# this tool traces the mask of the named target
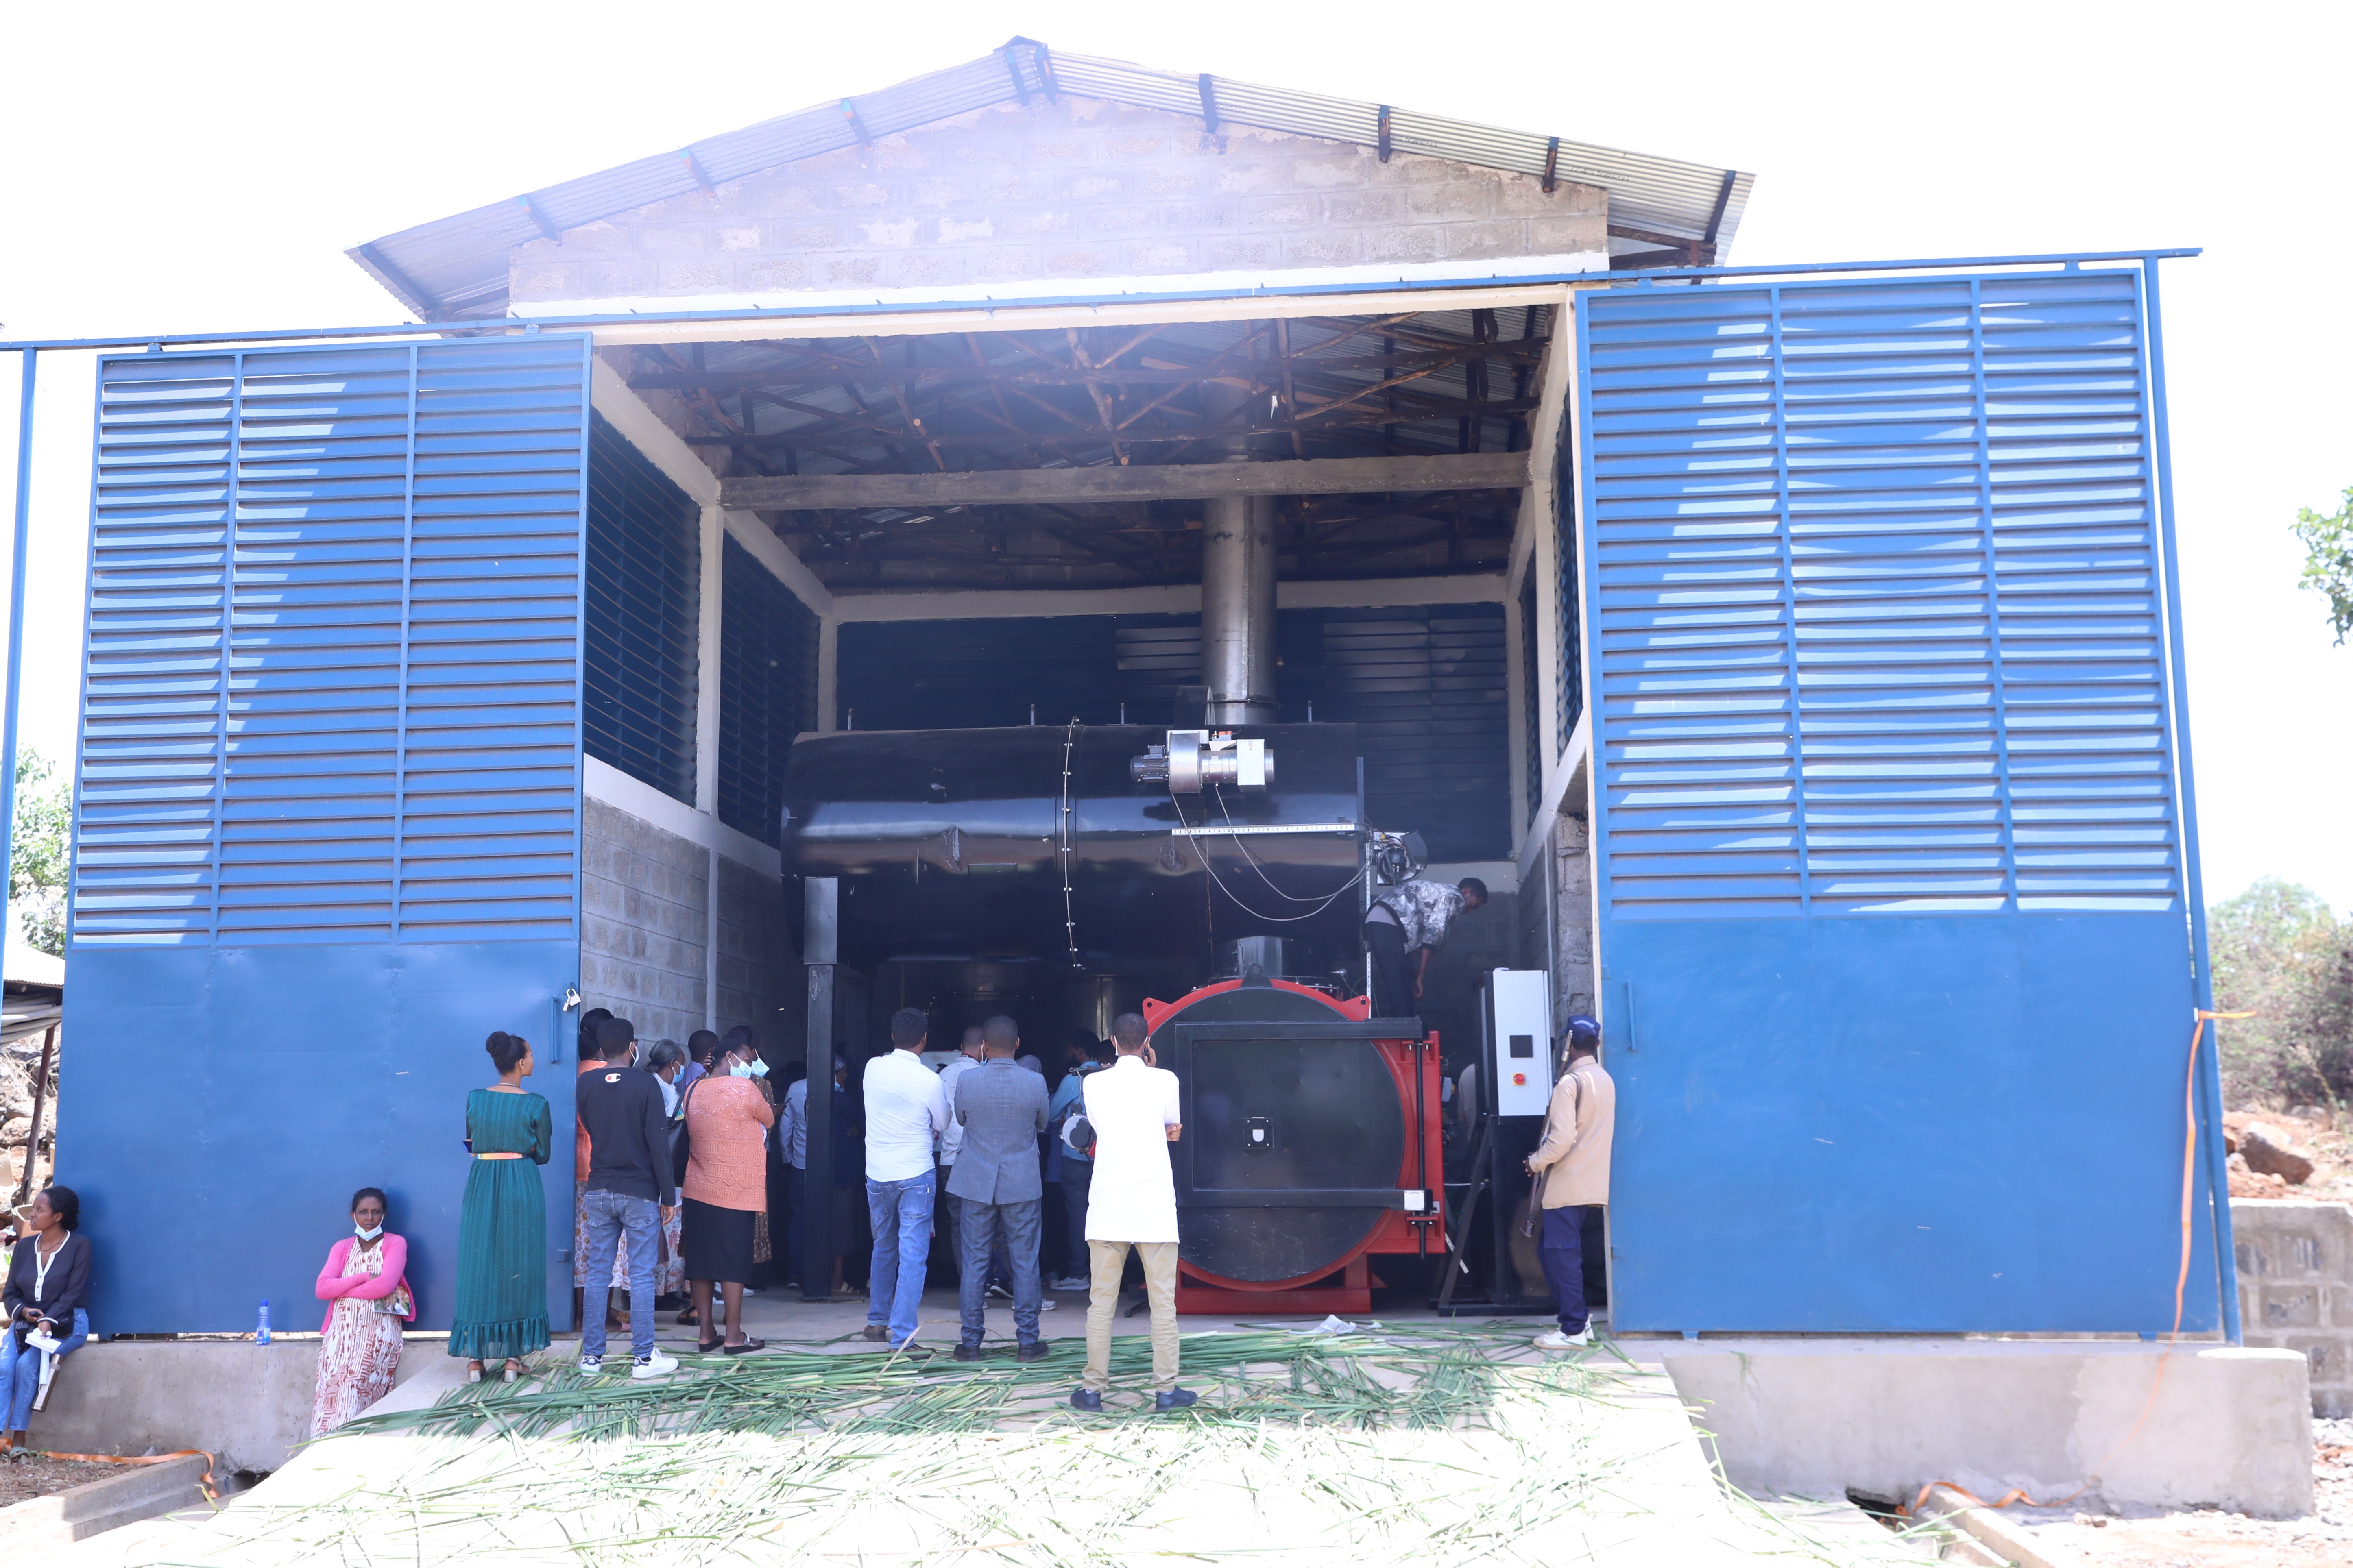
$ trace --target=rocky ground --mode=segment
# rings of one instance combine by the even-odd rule
[[[2234,1197],[2272,1198],[2306,1197],[2353,1201],[2353,1138],[2336,1125],[2329,1112],[2323,1108],[2301,1107],[2289,1110],[2244,1110],[2230,1111],[2224,1118],[2226,1148],[2230,1151],[2231,1194]]]

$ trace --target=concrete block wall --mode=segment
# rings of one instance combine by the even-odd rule
[[[586,1005],[606,1007],[634,1023],[641,1039],[670,1037],[680,1041],[704,1026],[710,853],[699,845],[654,826],[607,802],[587,800],[584,843],[584,920],[582,947],[582,988]]]
[[[1585,818],[1564,814],[1556,817],[1551,842],[1554,952],[1554,988],[1556,1026],[1577,1013],[1598,1017],[1599,983],[1594,962],[1592,881],[1588,821]]]
[[[1385,164],[1371,149],[1236,125],[1209,135],[1200,118],[1066,96],[1059,101],[1000,106],[733,181],[713,193],[676,197],[518,247],[512,255],[511,295],[517,303],[711,295],[784,296],[796,291],[974,286],[997,281],[1186,274],[1227,270],[1447,262],[1606,252],[1607,192],[1563,181],[1547,195],[1537,178],[1400,153]]]
[[[2238,1199],[2231,1204],[2244,1343],[2297,1351],[2309,1362],[2312,1413],[2327,1418],[2353,1416],[2353,1205],[2309,1199]]]
[[[797,1058],[806,1026],[805,984],[791,944],[780,878],[757,872],[721,855],[719,865],[718,1020],[721,1032],[742,1023],[759,1029],[764,1048],[773,1058]]]

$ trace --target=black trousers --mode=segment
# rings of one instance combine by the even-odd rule
[[[1402,929],[1396,924],[1367,921],[1362,928],[1370,958],[1370,984],[1374,1016],[1385,1018],[1419,1016],[1419,1004],[1413,990],[1413,975],[1407,957]]]

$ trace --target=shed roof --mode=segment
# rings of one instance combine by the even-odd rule
[[[1638,265],[1653,259],[1713,264],[1727,256],[1755,177],[1752,174],[1443,118],[1386,105],[1322,96],[1202,74],[1192,77],[1114,60],[1053,53],[1042,43],[1018,37],[988,56],[871,93],[824,104],[365,242],[346,253],[410,309],[427,321],[501,315],[506,312],[510,253],[515,247],[665,199],[995,105],[1067,93],[1288,132],[1599,186],[1609,191],[1612,252]]]

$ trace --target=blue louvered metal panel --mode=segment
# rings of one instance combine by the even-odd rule
[[[557,1037],[560,999],[578,977],[582,598],[588,343],[553,335],[101,359],[68,1026],[95,1072],[76,1077],[58,1135],[100,1252],[92,1314],[109,1333],[248,1329],[263,1296],[283,1327],[306,1328],[320,1239],[340,1228],[347,1193],[364,1184],[389,1191],[425,1326],[446,1324],[464,1163],[457,1141],[466,1090],[489,1077],[481,1043],[493,1028],[525,1035],[545,1065],[534,1084],[568,1126],[572,1088]],[[551,1304],[562,1310],[571,1184],[562,1159],[548,1167]],[[175,1233],[206,1237],[200,1270],[128,1238]]]
[[[2180,908],[2179,860],[2169,773],[2135,270],[2056,276],[1682,290],[1672,301],[1610,295],[1594,302],[1588,331],[1602,777],[1613,820],[1608,893],[1617,918]]]
[[[723,550],[720,722],[716,787],[716,813],[722,822],[773,845],[781,838],[785,773],[793,742],[797,733],[818,728],[818,617],[732,535]]]
[[[590,423],[584,740],[587,753],[688,805],[695,800],[702,513],[692,500],[600,416]]]
[[[571,931],[578,735],[581,340],[548,337],[522,344],[462,342],[108,358],[100,380],[75,942],[177,943],[536,938]]]
[[[2126,269],[1609,289],[1579,297],[1579,431],[1588,646],[1594,670],[1598,952],[1620,1112],[1613,1196],[1613,1311],[1623,1329],[1829,1331],[2161,1331],[2171,1321],[2183,1161],[2182,1076],[2193,993],[2173,760],[2141,273]],[[2199,1226],[2184,1326],[2213,1326],[2227,1271]]]

